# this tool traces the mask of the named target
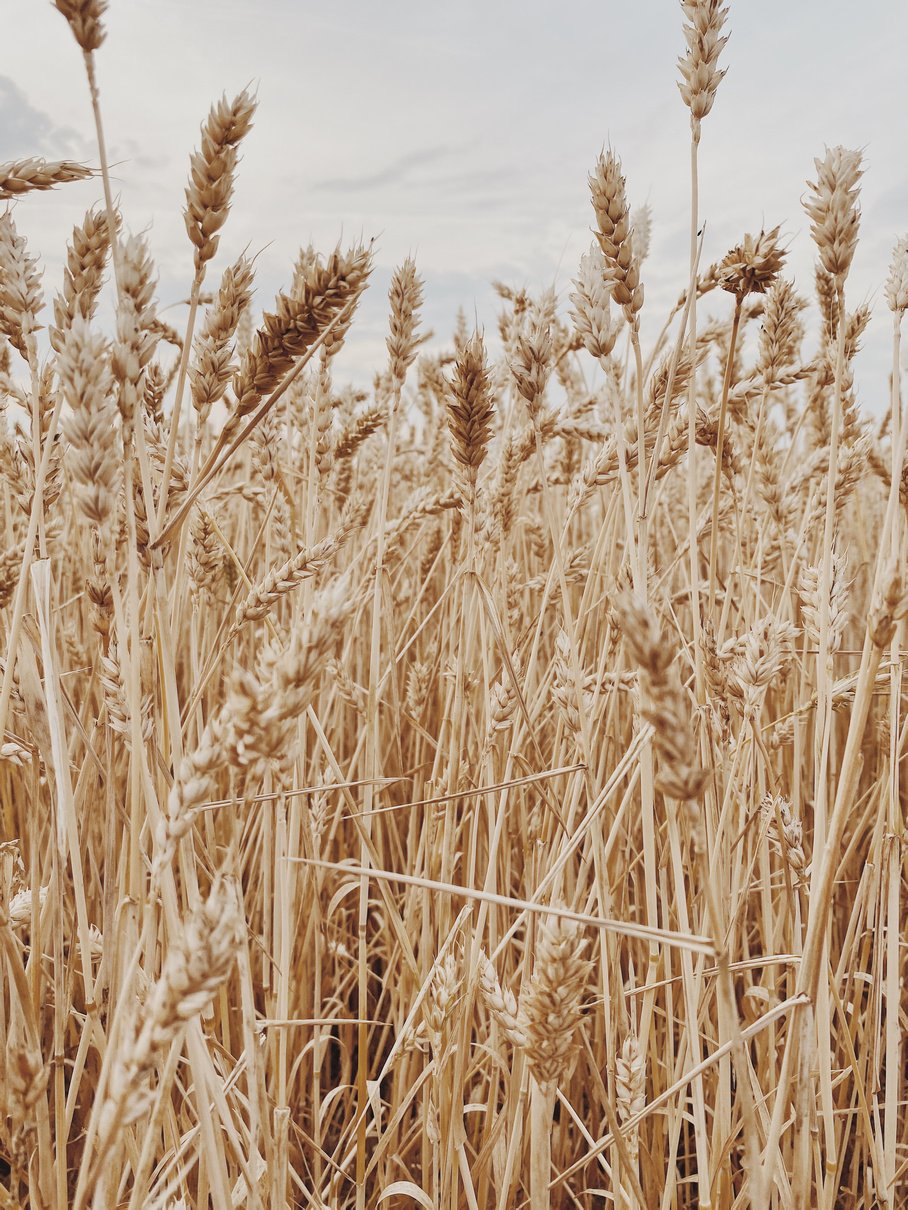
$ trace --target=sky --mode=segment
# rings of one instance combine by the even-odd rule
[[[622,158],[631,206],[647,202],[653,210],[653,245],[643,275],[646,291],[644,334],[656,331],[687,280],[689,213],[689,123],[676,84],[683,45],[680,5],[673,0],[481,0],[340,0],[332,5],[299,0],[111,0],[97,69],[114,182],[129,229],[147,232],[159,271],[159,306],[178,327],[194,266],[181,215],[189,156],[212,101],[252,84],[260,99],[255,125],[244,146],[235,199],[210,280],[247,246],[258,255],[259,308],[289,283],[297,250],[310,241],[325,251],[341,239],[377,237],[377,270],[336,374],[364,386],[383,365],[388,283],[395,264],[413,254],[426,284],[425,325],[447,338],[460,305],[490,333],[495,329],[494,279],[536,290],[555,285],[563,299],[592,234],[587,174],[607,144]],[[906,0],[866,0],[860,10],[847,0],[730,0],[724,78],[713,111],[704,121],[700,157],[701,218],[706,221],[704,264],[719,258],[747,232],[780,223],[790,248],[788,270],[806,295],[812,292],[813,249],[802,204],[815,157],[837,142],[865,152],[861,239],[846,294],[850,306],[869,301],[874,313],[856,369],[860,396],[875,413],[886,408],[892,326],[883,293],[893,243],[908,230],[908,139],[903,84],[908,15]],[[0,61],[0,161],[34,155],[97,163],[90,106],[80,54],[64,19],[47,0],[5,0],[6,53]],[[68,232],[100,194],[100,181],[88,181],[24,199],[16,205],[16,224],[43,261],[48,298],[58,286]],[[723,315],[730,300],[718,297],[706,310]]]

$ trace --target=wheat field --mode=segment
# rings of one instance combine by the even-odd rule
[[[115,206],[104,139],[105,0],[55,0],[83,62],[98,135],[95,164],[29,159],[0,165],[0,511],[0,1040],[0,1210],[396,1208],[891,1208],[908,1205],[903,907],[906,718],[902,718],[908,431],[900,395],[900,325],[908,304],[908,237],[897,242],[876,306],[892,315],[892,367],[885,415],[861,412],[852,368],[871,310],[849,297],[849,271],[860,239],[862,154],[834,144],[805,167],[804,208],[817,266],[808,284],[786,277],[788,238],[779,228],[749,234],[715,263],[704,257],[697,160],[732,52],[721,0],[683,0],[678,17],[680,102],[690,115],[690,268],[671,314],[646,318],[650,212],[631,206],[617,149],[590,153],[590,249],[560,293],[496,284],[500,312],[431,337],[420,317],[425,285],[412,258],[392,275],[386,355],[367,392],[346,386],[334,361],[355,325],[376,252],[369,240],[301,250],[273,304],[255,293],[255,250],[231,247],[229,210],[258,99],[249,91],[214,102],[190,159],[185,204],[187,301],[176,328],[162,318],[149,242]],[[48,292],[16,220],[43,192],[94,177],[99,199],[71,235],[62,282]]]

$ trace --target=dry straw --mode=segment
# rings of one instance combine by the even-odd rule
[[[115,207],[98,82],[115,50],[100,0],[57,0],[88,78],[99,168],[28,157],[0,166],[0,396],[0,1204],[17,1210],[204,1207],[509,1207],[900,1207],[907,1149],[903,934],[906,500],[902,327],[908,303],[908,245],[880,228],[869,235],[894,249],[882,295],[892,326],[892,371],[876,386],[858,351],[872,336],[872,303],[845,303],[859,258],[861,154],[835,146],[817,160],[805,204],[818,263],[812,281],[789,281],[779,226],[742,236],[724,257],[711,187],[697,167],[703,120],[717,104],[728,51],[728,13],[718,0],[686,0],[676,14],[682,100],[690,117],[690,238],[683,280],[670,280],[678,222],[636,204],[639,187],[611,149],[591,157],[592,243],[573,275],[547,289],[496,281],[494,308],[470,325],[463,310],[426,334],[421,271],[366,242],[303,243],[272,305],[255,296],[256,254],[276,233],[232,225],[256,103],[249,90],[215,101],[190,160],[182,260],[154,267],[159,231]],[[99,194],[75,227],[46,301],[33,231],[77,189]],[[390,280],[384,344],[357,320],[375,263]],[[727,116],[760,156],[761,108]],[[381,354],[354,388],[347,379],[373,347]]]

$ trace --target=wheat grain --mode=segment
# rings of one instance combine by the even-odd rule
[[[712,109],[719,84],[726,73],[725,69],[719,70],[717,66],[718,59],[729,38],[721,35],[728,10],[722,6],[722,0],[682,0],[682,8],[686,21],[683,28],[687,49],[686,55],[677,62],[683,79],[678,85],[684,102],[690,110],[692,127],[698,141],[701,121]]]
[[[28,159],[0,164],[0,201],[14,198],[31,191],[46,191],[58,185],[86,179],[91,176],[91,170],[73,161],[46,161],[40,158],[33,157]]]
[[[55,6],[67,20],[78,44],[88,54],[100,48],[106,35],[102,21],[107,8],[107,0],[54,0]]]
[[[193,153],[190,160],[190,182],[186,190],[186,205],[184,217],[187,232],[195,249],[195,263],[197,275],[215,255],[219,245],[219,232],[227,218],[232,198],[240,144],[251,128],[257,101],[245,90],[229,102],[225,96],[212,107],[202,129],[201,149]]]
[[[104,525],[110,519],[116,500],[122,473],[121,452],[115,421],[117,410],[113,400],[114,389],[110,351],[103,338],[93,333],[86,318],[77,317],[63,336],[57,364],[63,393],[71,412],[65,430],[69,445],[68,458],[76,487],[76,500],[85,518],[97,525]]]

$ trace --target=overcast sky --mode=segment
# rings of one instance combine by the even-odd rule
[[[190,152],[212,100],[252,83],[260,96],[256,124],[245,145],[235,202],[215,270],[248,246],[259,252],[259,307],[287,282],[297,248],[311,240],[326,250],[340,237],[378,236],[377,271],[341,368],[361,383],[382,365],[387,281],[394,265],[412,251],[426,282],[426,322],[442,334],[450,331],[459,304],[491,331],[496,313],[491,278],[537,289],[554,283],[564,295],[591,234],[587,174],[605,142],[622,157],[631,205],[649,201],[654,215],[653,249],[644,273],[650,324],[657,325],[686,282],[688,246],[688,114],[677,91],[676,59],[683,47],[680,6],[672,0],[548,0],[343,0],[332,5],[293,0],[111,0],[98,68],[111,159],[128,227],[148,230],[160,275],[160,306],[186,298],[193,260],[180,214]],[[745,233],[781,222],[791,245],[789,268],[805,293],[811,291],[813,252],[801,199],[825,143],[863,148],[866,157],[861,241],[847,292],[851,306],[869,299],[875,311],[857,375],[863,398],[875,411],[885,407],[891,324],[882,293],[892,245],[908,228],[908,137],[904,89],[908,12],[906,0],[866,0],[861,8],[845,0],[730,0],[728,69],[701,143],[701,216],[707,220],[706,262],[718,258]],[[0,160],[38,154],[97,162],[81,57],[64,19],[44,0],[6,0],[6,52],[0,64]],[[17,225],[44,259],[46,293],[56,290],[67,232],[101,190],[96,181],[25,199],[16,208]]]

